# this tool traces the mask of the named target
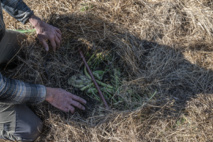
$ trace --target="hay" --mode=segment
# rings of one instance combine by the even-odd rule
[[[67,79],[72,75],[81,72],[82,62],[77,51],[78,48],[84,47],[86,53],[92,53],[97,50],[106,51],[110,51],[114,57],[110,62],[122,70],[122,85],[119,92],[114,95],[123,97],[123,102],[116,106],[111,105],[113,109],[109,111],[104,110],[100,104],[84,96],[92,105],[88,106],[88,112],[77,112],[73,115],[63,113],[56,109],[45,103],[41,105],[36,109],[37,113],[45,122],[45,127],[41,136],[38,141],[120,141],[203,141],[212,141],[212,118],[213,68],[212,63],[213,51],[213,3],[209,0],[186,1],[172,0],[165,1],[161,0],[141,0],[83,1],[75,0],[71,1],[67,0],[43,1],[38,0],[32,1],[26,0],[26,3],[34,10],[35,14],[41,17],[46,21],[60,28],[63,34],[63,44],[61,49],[55,53],[45,53],[44,49],[37,43],[34,36],[29,36],[28,46],[24,50],[26,57],[18,56],[20,63],[16,69],[4,72],[11,77],[29,82],[42,84],[53,87],[60,87],[82,96],[83,94],[68,84]],[[31,29],[29,24],[24,26],[5,14],[4,17],[7,28],[14,29]],[[133,90],[138,99],[135,101],[128,91],[129,89]],[[156,92],[155,96],[152,95]]]

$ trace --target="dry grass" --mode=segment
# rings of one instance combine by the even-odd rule
[[[61,29],[63,33],[63,47],[56,53],[46,54],[39,44],[36,43],[34,36],[29,37],[30,44],[28,48],[24,49],[26,55],[25,59],[18,55],[20,64],[16,70],[6,72],[11,77],[34,83],[40,83],[48,86],[64,88],[74,93],[78,93],[72,86],[67,85],[67,78],[81,71],[82,62],[76,49],[86,45],[87,51],[92,52],[98,49],[103,51],[110,50],[115,57],[114,64],[123,71],[123,82],[120,91],[114,96],[121,96],[124,101],[110,111],[104,110],[101,105],[91,105],[88,109],[87,113],[78,112],[73,115],[63,113],[46,104],[39,105],[37,112],[45,122],[45,128],[41,136],[38,141],[80,141],[84,142],[88,141],[118,141],[122,142],[137,141],[213,141],[212,133],[213,129],[212,97],[213,89],[213,2],[209,0],[107,0],[90,0],[86,1],[82,0],[57,0],[53,1],[49,0],[44,1],[38,0],[31,1],[25,0],[38,16]],[[8,29],[21,28],[25,29],[31,28],[29,24],[24,26],[5,14],[4,18]],[[128,93],[128,89],[134,90],[135,94],[141,97],[137,100],[132,100],[132,96]],[[157,92],[155,96],[151,99],[153,92]]]

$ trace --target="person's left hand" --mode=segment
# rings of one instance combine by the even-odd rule
[[[46,51],[49,51],[49,46],[47,42],[49,40],[51,44],[53,51],[57,51],[55,50],[60,47],[61,39],[62,39],[61,36],[61,31],[57,28],[44,22],[37,17],[33,15],[29,20],[32,25],[33,25],[36,30],[37,34],[37,36],[41,44],[42,44]]]

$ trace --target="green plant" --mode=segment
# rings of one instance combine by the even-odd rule
[[[25,30],[19,29],[15,29],[17,30],[11,30],[14,31],[21,33],[33,33],[37,30],[33,29],[29,29]]]
[[[81,7],[80,11],[84,12],[89,10],[93,8],[95,6],[90,4],[84,3],[86,4],[80,4],[82,5],[82,9]]]

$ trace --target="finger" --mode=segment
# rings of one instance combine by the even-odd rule
[[[56,28],[56,31],[60,34],[62,34],[60,30],[61,29]]]
[[[54,37],[50,39],[51,45],[53,49],[53,51],[56,51],[56,45],[55,38]]]
[[[56,34],[60,41],[62,40],[61,34],[60,34],[56,32]]]
[[[73,106],[69,105],[68,108],[71,113],[74,113],[75,112],[75,108]]]
[[[71,106],[72,105],[82,110],[85,110],[85,107],[78,102],[74,100],[71,100],[70,104],[71,102]]]
[[[58,37],[56,35],[55,40],[58,48],[60,48],[60,41]]]
[[[44,39],[42,39],[40,40],[42,44],[46,51],[49,51],[49,47],[47,43]]]
[[[71,98],[83,104],[86,104],[87,103],[86,100],[85,100],[82,98],[75,95],[72,95]]]
[[[61,110],[65,112],[69,112],[70,111],[69,108],[60,108]]]
[[[54,105],[55,107],[65,112],[69,112],[69,108],[65,105],[64,106],[58,105]]]

